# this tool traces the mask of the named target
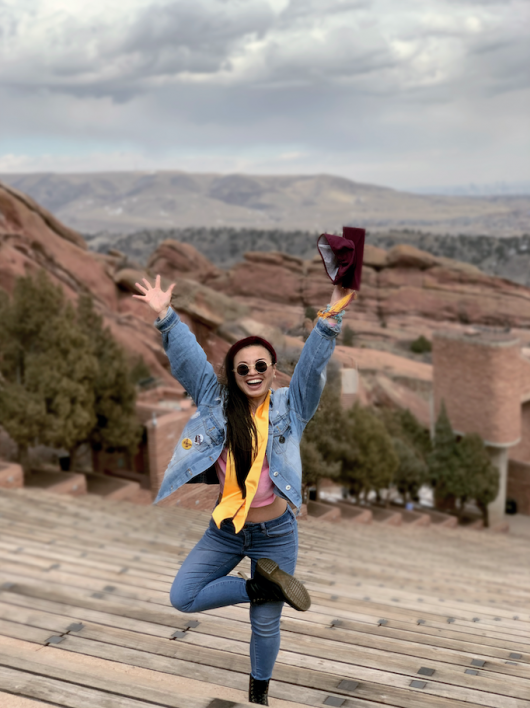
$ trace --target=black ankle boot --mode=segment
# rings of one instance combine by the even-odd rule
[[[270,602],[283,602],[284,598],[283,594],[277,586],[263,578],[256,573],[254,577],[246,581],[246,589],[252,605],[258,605]]]
[[[295,609],[301,611],[307,611],[311,604],[310,597],[302,583],[293,576],[280,569],[275,561],[264,558],[257,562],[255,574],[253,578],[246,581],[246,589],[252,604],[256,605],[271,602],[285,601]]]
[[[249,703],[259,704],[268,706],[268,696],[269,680],[257,680],[250,674],[249,681]]]

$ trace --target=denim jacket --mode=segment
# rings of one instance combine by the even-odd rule
[[[154,503],[159,502],[186,483],[192,481],[213,466],[225,447],[226,423],[223,411],[222,391],[213,368],[192,332],[171,307],[166,316],[154,323],[162,335],[163,345],[169,359],[172,373],[196,402],[197,410],[188,421],[177,444]],[[326,379],[326,366],[333,352],[340,325],[331,326],[319,318],[304,346],[289,386],[271,392],[269,414],[269,434],[266,452],[270,477],[275,487],[275,494],[289,501],[298,509],[302,503],[301,488],[302,468],[299,448],[303,430],[316,411]]]

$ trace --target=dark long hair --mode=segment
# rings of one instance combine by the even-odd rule
[[[272,364],[276,364],[277,359],[275,350],[270,343],[260,337],[252,336],[236,342],[226,354],[220,379],[220,383],[224,390],[224,413],[227,423],[227,432],[226,445],[234,460],[237,481],[242,493],[243,498],[246,498],[246,489],[245,482],[257,452],[258,443],[256,427],[247,396],[238,386],[234,370],[234,358],[241,349],[251,346],[259,345],[268,350],[272,359]]]

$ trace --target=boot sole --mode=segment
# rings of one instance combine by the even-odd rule
[[[269,559],[261,559],[257,561],[256,571],[280,588],[284,597],[286,602],[295,609],[299,611],[307,611],[311,605],[311,600],[307,591],[300,581],[293,576],[280,569],[277,563]]]

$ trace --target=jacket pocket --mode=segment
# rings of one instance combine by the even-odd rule
[[[283,455],[286,451],[288,442],[292,432],[290,424],[289,416],[286,415],[277,421],[273,426],[272,432],[273,436],[273,449],[276,454]]]

